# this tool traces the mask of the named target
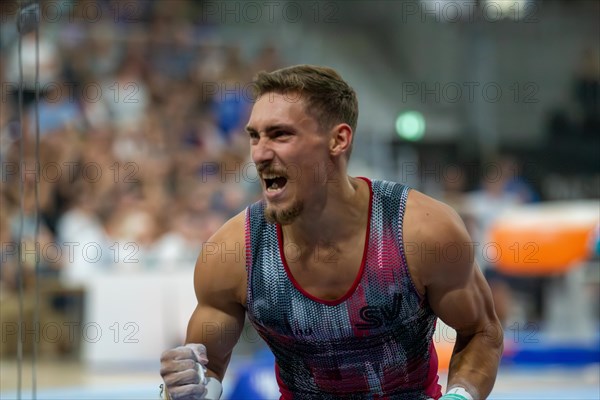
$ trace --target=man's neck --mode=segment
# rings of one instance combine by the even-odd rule
[[[337,183],[329,185],[323,202],[312,206],[305,207],[302,214],[291,224],[283,226],[282,229],[286,242],[293,243],[304,248],[311,248],[323,243],[334,244],[354,237],[358,232],[362,232],[369,220],[368,209],[369,211],[370,191],[369,184],[363,180],[350,177],[346,175]]]

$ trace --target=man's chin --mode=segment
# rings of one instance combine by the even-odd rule
[[[303,204],[298,202],[290,207],[283,209],[277,208],[269,205],[265,208],[264,213],[265,219],[270,223],[276,223],[282,225],[288,225],[294,222],[301,213],[303,209]]]

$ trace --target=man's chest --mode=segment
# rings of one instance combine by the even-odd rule
[[[331,245],[323,244],[309,250],[291,246],[285,252],[286,269],[290,279],[299,287],[313,297],[328,301],[332,301],[345,296],[360,279],[365,262],[364,251],[364,240],[358,244],[335,244]]]

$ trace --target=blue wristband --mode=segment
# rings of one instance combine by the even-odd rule
[[[461,387],[454,387],[448,391],[445,395],[440,398],[440,400],[474,400],[472,395],[463,388]]]
[[[446,394],[439,399],[442,400],[468,400],[468,398],[458,394]]]

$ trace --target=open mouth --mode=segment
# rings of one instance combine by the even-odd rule
[[[275,192],[283,189],[287,183],[287,178],[281,176],[273,175],[266,175],[268,176],[263,176],[264,182],[265,180],[266,190],[269,192]]]

